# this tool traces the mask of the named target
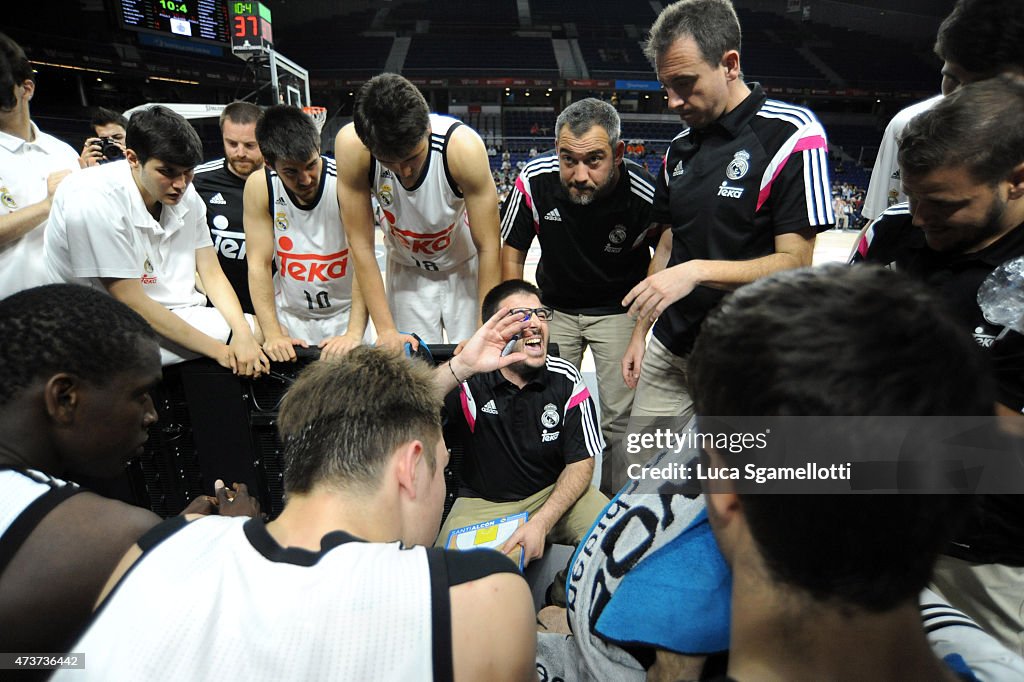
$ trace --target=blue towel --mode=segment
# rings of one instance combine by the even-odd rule
[[[706,513],[703,509],[682,533],[629,571],[618,587],[595,625],[596,632],[602,637],[624,645],[642,644],[685,654],[701,654],[728,650],[731,600],[731,572],[716,544]]]

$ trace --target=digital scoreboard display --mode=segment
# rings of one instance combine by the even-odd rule
[[[228,0],[119,0],[120,18],[123,26],[128,29],[148,31],[221,44],[227,44],[231,38],[228,4]]]

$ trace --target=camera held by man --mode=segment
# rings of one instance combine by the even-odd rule
[[[109,109],[99,108],[90,122],[94,134],[85,140],[80,158],[82,165],[86,167],[98,165],[125,158],[125,132],[127,125],[127,119],[122,115]]]

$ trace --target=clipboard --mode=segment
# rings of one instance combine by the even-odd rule
[[[527,522],[529,513],[524,511],[519,513],[451,530],[445,544],[445,548],[463,551],[482,548],[490,548],[498,551],[516,530]],[[508,555],[517,565],[520,571],[524,570],[524,549],[520,546],[516,551]]]

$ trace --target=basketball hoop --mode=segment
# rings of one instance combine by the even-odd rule
[[[321,131],[326,121],[327,115],[327,108],[320,106],[305,106],[302,109],[313,121],[317,127],[318,131]]]

